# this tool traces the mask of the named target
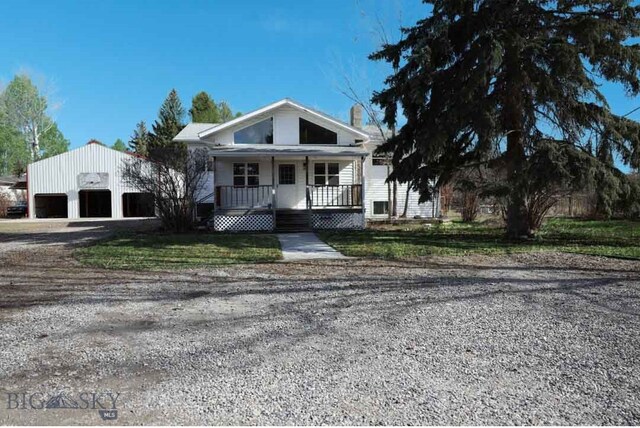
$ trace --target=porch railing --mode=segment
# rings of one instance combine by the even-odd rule
[[[270,208],[272,203],[272,185],[259,185],[257,186],[216,186],[215,191],[215,203],[217,208]]]
[[[362,184],[354,184],[352,185],[325,185],[319,186],[313,185],[307,186],[307,203],[309,207],[349,207],[362,206]]]

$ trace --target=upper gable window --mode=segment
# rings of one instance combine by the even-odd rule
[[[299,119],[300,144],[337,144],[337,133],[315,124],[302,118]]]
[[[273,118],[270,118],[234,132],[234,144],[273,144]]]

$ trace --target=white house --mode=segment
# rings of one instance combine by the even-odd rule
[[[29,164],[27,170],[28,218],[69,218],[73,219],[95,217],[104,218],[149,217],[154,216],[153,200],[149,195],[142,193],[126,184],[122,177],[121,172],[124,161],[131,159],[132,154],[118,151],[96,143],[90,143],[82,147]]]
[[[388,174],[388,166],[371,155],[381,140],[362,128],[362,112],[353,108],[350,125],[289,99],[283,99],[225,123],[219,124],[191,123],[175,137],[174,141],[185,142],[191,148],[206,148],[210,154],[208,186],[202,191],[198,202],[202,208],[213,208],[212,224],[215,230],[277,230],[363,228],[366,218],[386,218],[389,204],[388,186],[384,182]],[[439,214],[437,208],[429,204],[417,204],[418,194],[410,191],[408,216],[432,217]],[[400,213],[404,207],[405,187],[400,185],[398,207]]]

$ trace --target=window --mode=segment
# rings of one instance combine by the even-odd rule
[[[295,184],[295,164],[280,164],[279,167],[279,184],[284,185]]]
[[[334,185],[339,185],[339,163],[314,163],[314,184],[322,186],[327,185],[333,186]]]
[[[334,132],[301,118],[299,120],[300,144],[337,144],[337,133]]]
[[[385,166],[389,164],[390,163],[388,158],[383,156],[376,156],[372,158],[372,165],[375,166]]]
[[[376,215],[381,215],[388,214],[389,212],[389,205],[388,201],[374,201],[373,204],[373,214]]]
[[[259,163],[233,163],[233,186],[255,186],[259,185]]]
[[[270,118],[234,132],[234,140],[235,144],[273,144],[273,118]]]

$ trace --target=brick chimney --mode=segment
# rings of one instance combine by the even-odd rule
[[[359,104],[355,104],[351,107],[350,112],[350,125],[354,127],[362,129],[362,114],[363,116],[362,108]]]

